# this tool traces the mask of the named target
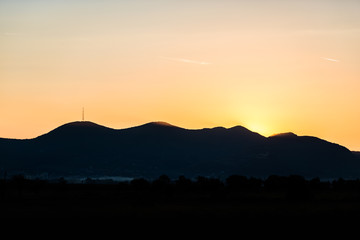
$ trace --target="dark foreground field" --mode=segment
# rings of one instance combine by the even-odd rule
[[[130,182],[112,183],[101,183],[89,180],[82,184],[76,184],[68,183],[62,179],[55,182],[49,182],[41,180],[28,180],[20,176],[16,176],[10,180],[0,182],[0,210],[2,218],[24,218],[92,217],[143,218],[164,217],[168,218],[191,217],[237,217],[243,219],[261,219],[286,218],[291,217],[311,219],[343,219],[347,219],[360,216],[360,180],[339,180],[329,182],[322,182],[318,179],[306,180],[299,176],[280,177],[272,176],[264,180],[239,176],[232,176],[223,181],[201,177],[193,181],[180,176],[177,181],[172,181],[164,175],[153,181],[148,181],[144,179],[136,179]]]

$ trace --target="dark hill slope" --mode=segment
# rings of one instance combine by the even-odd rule
[[[295,174],[311,177],[316,173],[316,177],[335,178],[341,176],[354,177],[359,176],[359,161],[356,160],[351,152],[346,148],[337,144],[331,143],[315,137],[305,136],[288,135],[286,136],[278,136],[270,137],[267,147],[270,153],[268,158],[275,174],[284,174],[288,172]]]
[[[2,155],[0,162],[0,168],[10,171],[22,171],[29,174],[47,172],[51,174],[66,175],[113,175],[155,177],[164,174],[175,177],[180,175],[191,176],[225,176],[233,174],[260,176],[267,176],[271,174],[300,174],[306,176],[344,177],[358,174],[359,165],[350,151],[343,147],[312,137],[299,137],[293,134],[285,134],[266,138],[243,127],[239,126],[227,129],[220,127],[210,129],[190,130],[181,128],[162,122],[154,122],[126,129],[117,130],[101,126],[91,122],[73,122],[61,126],[46,134],[30,140],[18,140],[0,139],[0,148]]]

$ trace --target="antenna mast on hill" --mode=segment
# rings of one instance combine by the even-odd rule
[[[84,106],[82,109],[82,121],[84,121]]]

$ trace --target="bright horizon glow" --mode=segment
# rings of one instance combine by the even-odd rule
[[[208,0],[177,1],[169,0],[120,0],[108,0],[104,1],[86,0],[63,1],[59,0],[2,0],[0,7],[0,137],[24,139],[37,137],[65,123],[81,120],[82,106],[86,109],[85,119],[111,128],[120,129],[155,121],[164,121],[177,126],[189,129],[242,126],[266,136],[284,132],[314,136],[343,145],[351,150],[360,151],[360,67],[360,0],[287,0],[222,1]]]

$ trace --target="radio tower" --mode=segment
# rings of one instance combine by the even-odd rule
[[[82,121],[84,121],[84,106],[82,109]]]

